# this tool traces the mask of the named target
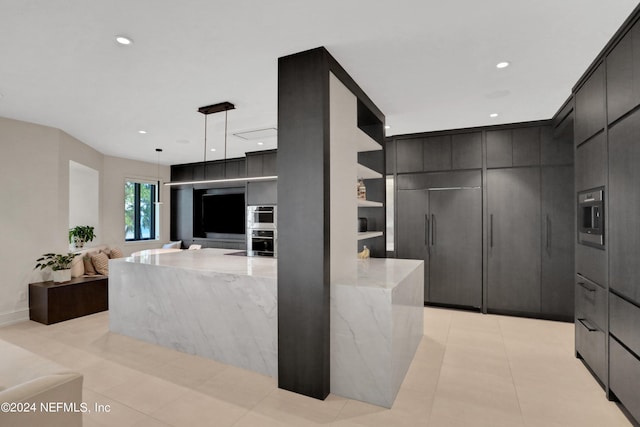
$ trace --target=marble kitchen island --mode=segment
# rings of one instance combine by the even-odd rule
[[[111,261],[109,268],[109,322],[111,331],[146,341],[272,376],[277,376],[277,277],[276,260],[270,258],[227,255],[239,251],[219,249],[196,250],[137,256]]]
[[[109,319],[111,331],[192,354],[202,356],[274,377],[278,376],[277,355],[277,261],[271,258],[228,255],[237,251],[218,249],[199,250],[136,256],[110,261],[109,294]],[[391,406],[423,334],[423,261],[387,259],[358,260],[358,283],[334,284],[331,290],[331,393],[387,407]]]

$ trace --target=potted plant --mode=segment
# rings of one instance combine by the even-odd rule
[[[92,241],[96,237],[94,233],[94,226],[77,226],[69,230],[69,242],[74,244],[75,248],[80,249],[84,247],[84,243]]]
[[[46,253],[41,257],[37,259],[37,265],[33,268],[43,270],[48,267],[53,271],[53,281],[57,283],[64,282],[71,280],[71,264],[73,260],[78,254],[73,253],[63,254]]]

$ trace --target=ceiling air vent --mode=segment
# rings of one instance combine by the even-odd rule
[[[242,132],[234,133],[233,135],[240,138],[247,140],[255,140],[262,139],[273,138],[277,136],[277,128],[263,128],[265,129],[260,129]]]

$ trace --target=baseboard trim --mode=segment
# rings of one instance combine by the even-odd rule
[[[0,326],[5,326],[27,320],[29,320],[29,308],[9,313],[0,314]]]

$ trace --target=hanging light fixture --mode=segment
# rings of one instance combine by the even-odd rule
[[[160,175],[159,167],[160,161],[160,154],[163,150],[160,148],[156,148],[155,150],[157,153],[157,196],[155,204],[159,205],[162,204],[162,203],[160,195],[161,194]]]
[[[226,176],[227,133],[228,127],[228,111],[236,108],[235,105],[229,102],[223,102],[217,104],[201,107],[197,110],[205,116],[204,130],[203,173],[202,180],[175,182],[168,182],[164,184],[166,186],[181,185],[200,184],[213,183],[253,181],[272,180],[277,179],[277,175],[271,176],[250,177],[238,178],[229,178],[206,180],[206,173],[207,137],[207,115],[224,111],[225,115],[224,140],[224,146],[223,157],[224,161],[223,165],[224,175]]]

